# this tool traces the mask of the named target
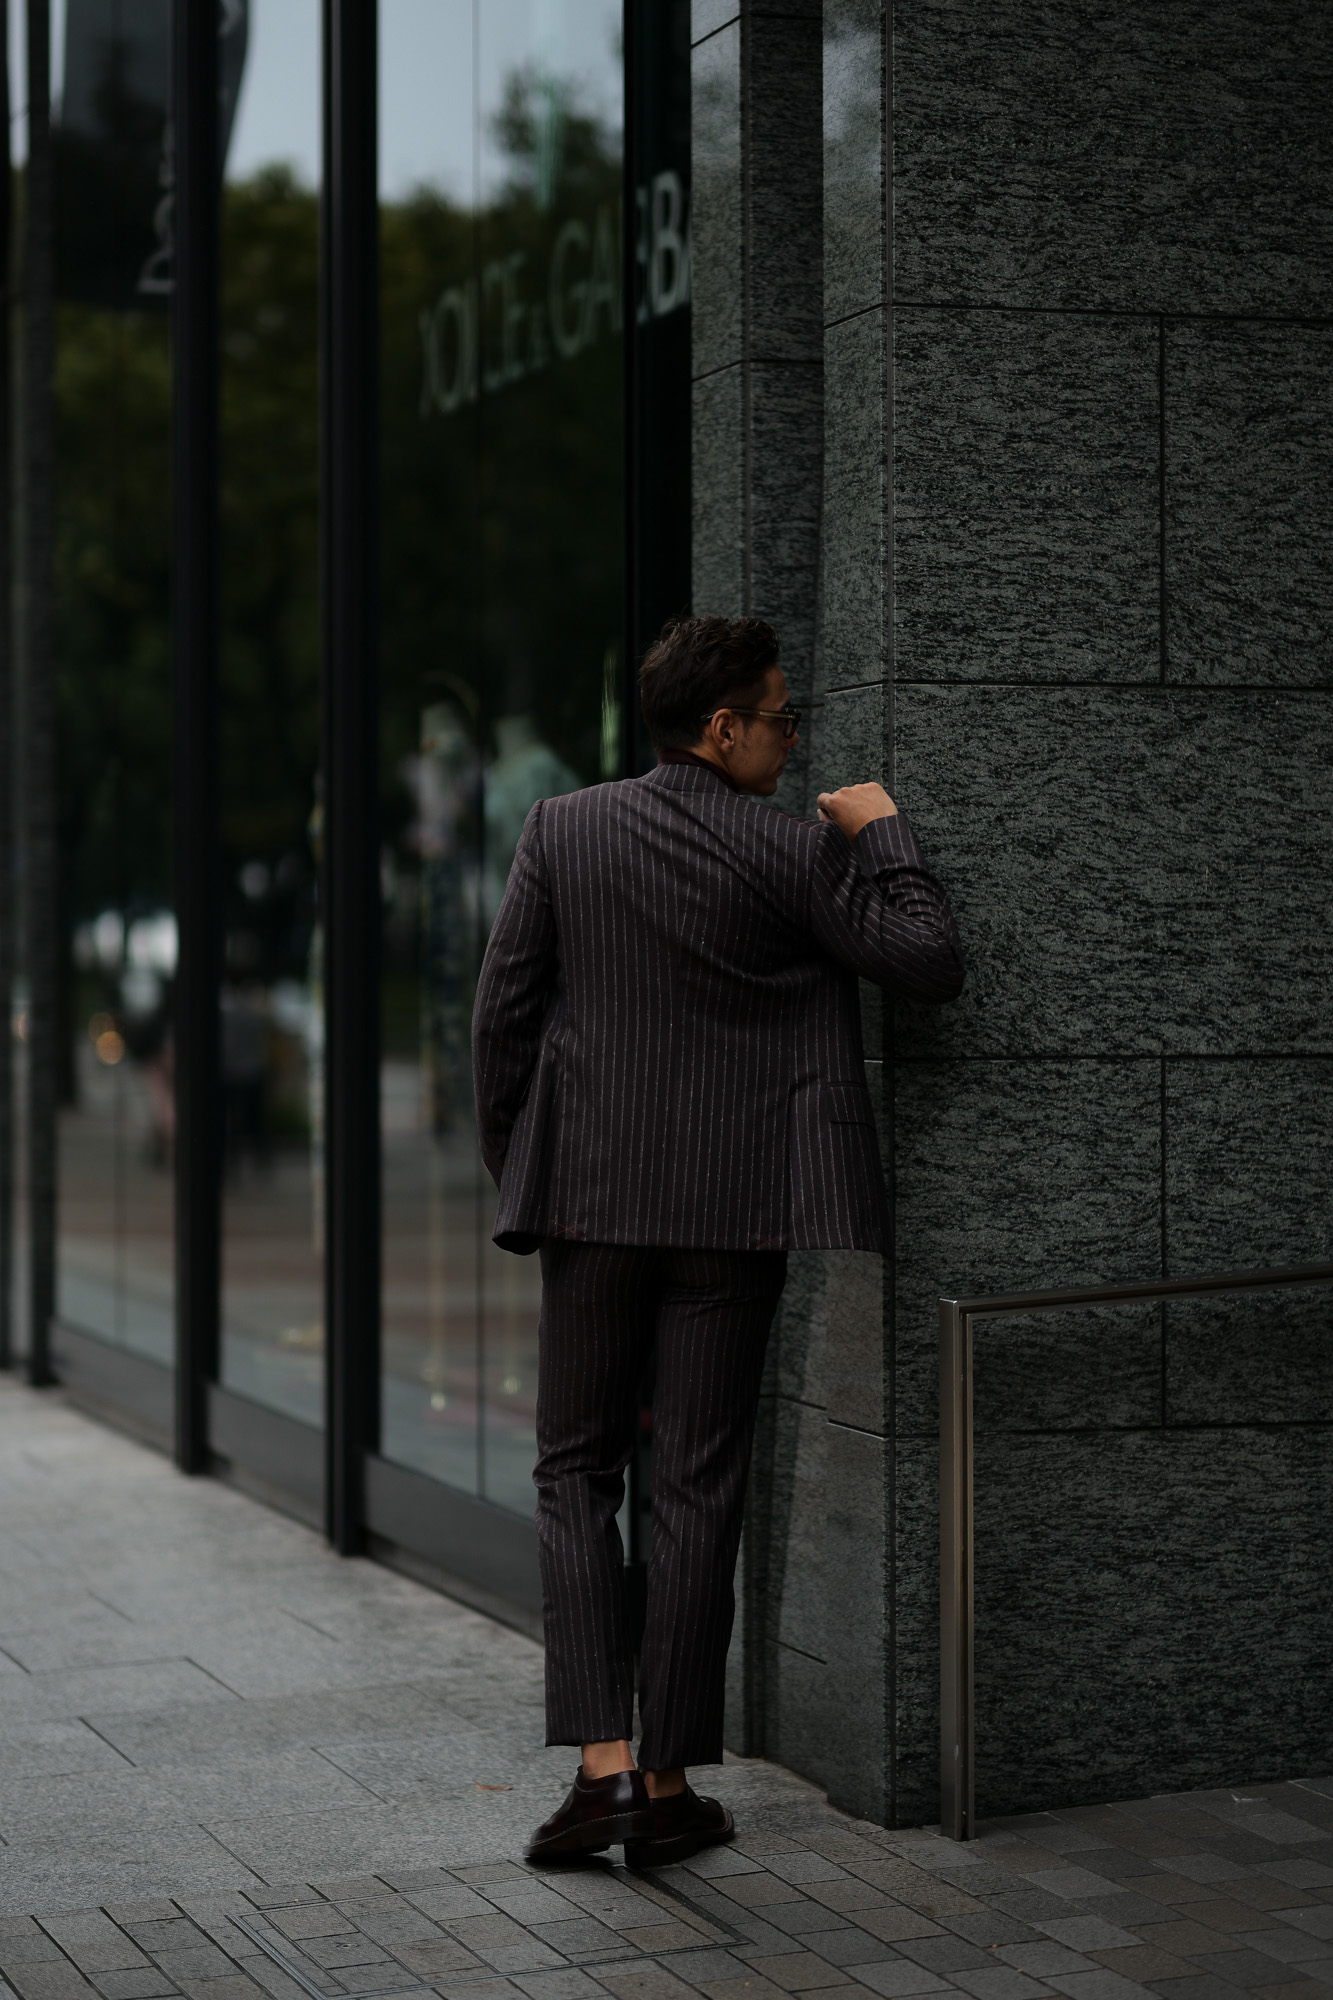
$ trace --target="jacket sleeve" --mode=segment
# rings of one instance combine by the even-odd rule
[[[808,924],[822,949],[850,971],[902,995],[926,1001],[943,1001],[956,997],[963,987],[964,969],[960,939],[945,890],[928,869],[906,818],[901,813],[867,823],[851,844],[834,824],[820,823]]]
[[[536,1065],[543,1022],[555,992],[557,968],[556,929],[540,835],[541,801],[529,811],[482,963],[473,1011],[473,1068],[478,1134],[484,1164],[498,1184],[508,1145]]]

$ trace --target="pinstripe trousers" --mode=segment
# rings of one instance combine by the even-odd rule
[[[543,1245],[535,1481],[545,1637],[547,1744],[629,1739],[633,1732],[633,1663],[617,1517],[638,1422],[638,1390],[649,1354],[655,1352],[651,1544],[647,1572],[647,1614],[640,1661],[641,1768],[655,1770],[722,1761],[725,1666],[734,1613],[733,1582],[766,1343],[786,1277],[786,1252],[642,1248],[565,1241]]]

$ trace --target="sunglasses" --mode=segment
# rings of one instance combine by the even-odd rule
[[[802,712],[789,703],[783,710],[771,711],[758,708],[730,707],[729,713],[779,720],[783,725],[783,740],[790,741],[796,737]],[[710,721],[720,710],[701,717],[704,722]]]

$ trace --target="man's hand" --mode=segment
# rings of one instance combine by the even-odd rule
[[[837,824],[849,840],[853,840],[863,827],[873,820],[897,815],[896,805],[879,783],[864,783],[819,795],[817,802],[819,819]]]

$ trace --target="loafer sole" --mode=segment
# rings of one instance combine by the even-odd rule
[[[645,1814],[630,1812],[585,1822],[528,1847],[525,1857],[529,1862],[602,1852],[613,1844],[632,1842],[642,1837]]]
[[[735,1828],[734,1818],[727,1809],[725,1825],[718,1828],[703,1828],[649,1841],[628,1840],[625,1844],[625,1862],[628,1867],[643,1869],[683,1861],[704,1848],[725,1843],[734,1838]]]

